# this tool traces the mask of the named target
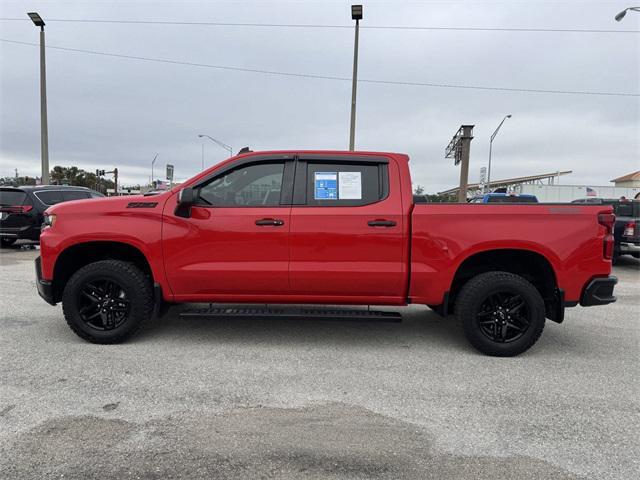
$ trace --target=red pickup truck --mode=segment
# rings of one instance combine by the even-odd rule
[[[499,356],[514,356],[530,348],[541,335],[546,318],[561,323],[566,306],[614,303],[613,288],[617,281],[611,274],[614,217],[610,206],[566,204],[426,204],[413,196],[407,155],[392,153],[325,151],[247,152],[226,160],[165,193],[154,196],[120,197],[59,204],[48,209],[41,239],[41,255],[36,261],[38,293],[51,305],[62,302],[64,315],[70,327],[81,337],[95,343],[117,343],[127,338],[165,305],[186,302],[358,305],[389,305],[426,304],[444,316],[454,312],[460,319],[469,342],[483,353]]]

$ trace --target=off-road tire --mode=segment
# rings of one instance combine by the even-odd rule
[[[70,328],[80,337],[92,343],[105,344],[111,344],[120,343],[135,334],[152,315],[153,307],[153,292],[151,280],[137,267],[132,263],[116,260],[105,260],[89,264],[76,271],[69,280],[64,289],[62,300],[63,313]],[[101,331],[93,328],[83,321],[79,309],[79,299],[82,289],[88,284],[99,279],[106,279],[120,285],[125,293],[129,302],[129,309],[126,318],[122,324],[110,330]]]
[[[466,338],[476,349],[485,354],[493,356],[505,357],[518,355],[524,352],[534,345],[541,336],[545,323],[545,304],[540,292],[528,281],[521,276],[510,273],[497,271],[480,274],[469,280],[463,287],[456,299],[455,310],[457,317],[461,320]],[[515,295],[520,297],[524,302],[528,317],[529,325],[518,339],[504,343],[491,339],[483,330],[480,324],[479,315],[487,315],[486,311],[481,313],[481,308],[489,298],[497,294],[502,295],[504,291],[506,295]]]

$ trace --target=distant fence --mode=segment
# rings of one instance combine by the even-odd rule
[[[640,187],[624,187],[602,186],[580,185],[550,185],[522,184],[519,189],[519,193],[535,195],[540,202],[569,202],[573,200],[585,198],[612,198],[616,199],[623,196],[629,199],[633,199],[640,191]]]

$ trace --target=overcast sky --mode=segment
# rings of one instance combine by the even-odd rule
[[[118,167],[125,184],[149,182],[151,161],[158,152],[156,171],[164,171],[165,163],[174,163],[176,179],[184,180],[201,170],[201,132],[235,147],[249,146],[253,149],[347,149],[351,87],[349,81],[289,77],[143,61],[47,49],[50,164],[93,169]],[[494,179],[564,170],[575,172],[561,181],[568,184],[608,185],[610,179],[640,169],[640,97],[524,93],[363,83],[358,86],[356,149],[409,153],[414,181],[433,193],[457,185],[460,171],[444,155],[444,148],[461,123],[476,124],[471,150],[470,181],[476,181],[488,157],[489,137],[505,114],[512,114],[494,141],[492,175]],[[26,18],[26,11],[38,11],[46,21],[47,45],[241,68],[345,77],[352,76],[353,29],[211,26],[187,26],[56,22],[49,19],[98,19],[351,25],[349,1],[315,1],[193,2],[185,1],[1,1],[0,18]],[[359,78],[367,79],[533,89],[640,93],[640,33],[555,33],[361,29]],[[640,30],[640,14],[632,12],[619,24],[612,17],[632,0],[614,1],[365,1],[363,26],[413,26]],[[39,48],[0,41],[0,175],[40,175]],[[0,39],[38,43],[38,32],[30,21],[0,21]],[[206,166],[224,159],[226,151],[209,142],[205,144]]]

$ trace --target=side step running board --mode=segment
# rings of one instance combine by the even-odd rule
[[[284,318],[307,319],[338,320],[372,322],[402,322],[402,315],[398,312],[393,312],[374,310],[367,310],[303,307],[241,306],[212,306],[203,308],[185,310],[180,313],[180,318],[227,317],[246,318],[250,317],[267,318]]]

